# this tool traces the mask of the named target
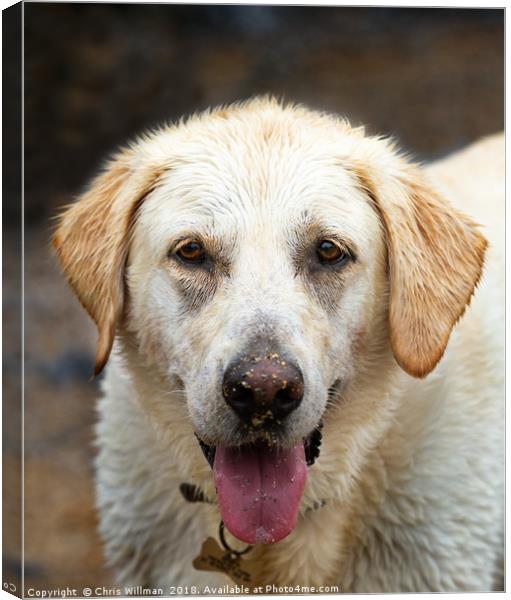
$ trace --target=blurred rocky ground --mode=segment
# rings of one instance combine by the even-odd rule
[[[95,336],[93,326],[67,288],[49,250],[50,218],[76,195],[109,152],[145,128],[208,106],[267,92],[347,115],[356,123],[367,123],[371,132],[394,134],[404,147],[423,160],[435,158],[503,127],[503,10],[492,10],[234,6],[132,5],[25,3],[25,519],[26,585],[31,587],[106,585],[112,576],[103,565],[100,543],[96,535],[92,479],[94,403],[99,383],[90,380]],[[8,421],[15,423],[19,402],[15,363],[20,350],[7,341],[16,337],[17,281],[21,259],[14,233],[19,227],[14,208],[18,199],[4,192],[4,366],[4,399]],[[14,452],[15,427],[4,444],[4,471],[20,467]],[[3,151],[7,162],[17,157]],[[7,499],[14,511],[14,494]],[[15,556],[8,565],[17,568]]]

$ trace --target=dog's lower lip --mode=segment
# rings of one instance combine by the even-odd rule
[[[216,450],[216,447],[205,443],[196,435],[201,449],[203,453],[211,468],[213,468]]]
[[[307,466],[312,466],[319,457],[322,437],[321,431],[323,426],[321,421],[304,440],[304,447]],[[216,446],[212,445],[209,445],[202,441],[198,435],[196,435],[201,449],[211,468],[213,468],[216,451]]]
[[[323,424],[321,421],[312,431],[307,437],[304,442],[305,455],[307,464],[308,467],[312,466],[319,457],[321,449],[322,431]]]

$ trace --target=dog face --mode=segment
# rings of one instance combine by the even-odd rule
[[[378,336],[373,324],[386,310],[385,252],[379,217],[356,184],[355,176],[337,162],[329,146],[320,149],[299,143],[285,145],[279,130],[266,139],[258,129],[247,129],[233,156],[226,153],[224,140],[197,140],[178,157],[176,166],[161,177],[157,188],[145,200],[136,219],[126,272],[130,301],[126,327],[138,336],[141,353],[155,361],[163,377],[182,381],[196,433],[206,444],[234,446],[266,437],[287,447],[308,436],[321,419],[331,386],[346,384],[356,368],[356,354],[367,336]]]
[[[130,339],[139,361],[158,382],[160,389],[182,389],[193,428],[211,460],[223,519],[234,535],[251,543],[278,541],[293,528],[306,477],[305,463],[314,459],[317,428],[324,417],[331,392],[340,393],[369,376],[371,368],[392,356],[407,373],[421,378],[432,370],[443,354],[452,327],[463,312],[481,272],[485,242],[474,225],[435,194],[416,168],[403,161],[388,142],[368,137],[344,122],[296,107],[285,108],[270,100],[258,100],[191,119],[187,124],[152,134],[121,153],[92,185],[88,193],[63,215],[54,243],[71,284],[99,329],[97,371],[106,363],[116,330]],[[262,514],[253,504],[269,498],[275,503]]]

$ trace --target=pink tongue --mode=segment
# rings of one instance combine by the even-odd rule
[[[248,543],[274,543],[287,536],[295,526],[300,502],[307,476],[307,469],[303,444],[300,444],[291,449],[279,449],[265,446],[233,448],[217,446],[214,464],[214,481],[217,489],[221,515],[227,529],[237,538]]]

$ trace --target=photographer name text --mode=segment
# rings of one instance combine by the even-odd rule
[[[79,588],[57,588],[44,590],[32,588],[27,589],[27,597],[48,599],[57,598],[79,598],[135,596],[133,597],[149,596],[167,597],[172,596],[224,595],[253,594],[310,594],[319,593],[336,594],[340,591],[338,586],[311,586],[295,585],[291,586],[270,584],[251,588],[241,585],[203,586],[172,586],[165,588],[148,588],[140,586],[127,587],[123,588],[102,586]]]

